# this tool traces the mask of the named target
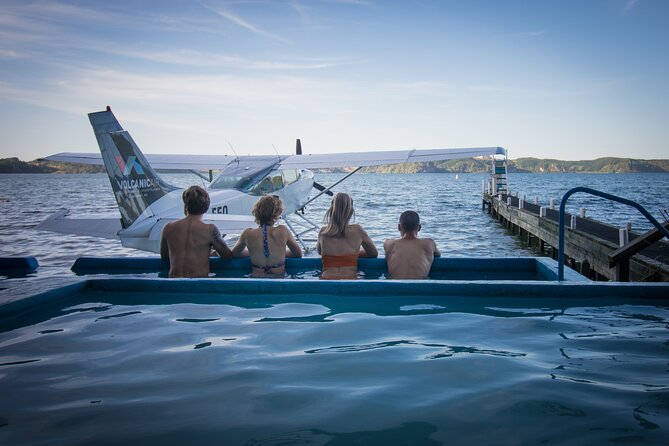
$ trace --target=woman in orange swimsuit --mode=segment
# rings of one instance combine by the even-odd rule
[[[302,257],[301,249],[294,239],[287,227],[282,225],[274,226],[283,211],[281,199],[277,197],[267,195],[259,199],[255,204],[252,211],[259,228],[249,228],[244,230],[232,251],[234,257],[250,256],[252,268],[251,277],[282,277],[285,273],[285,257]]]
[[[319,230],[317,249],[322,258],[323,269],[321,279],[357,279],[357,265],[358,257],[378,257],[377,249],[365,230],[359,224],[349,224],[350,219],[354,216],[353,202],[350,196],[344,193],[337,193],[332,201],[330,208],[326,212],[324,221],[326,225]]]

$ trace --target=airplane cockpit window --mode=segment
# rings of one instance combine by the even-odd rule
[[[209,188],[214,189],[226,189],[235,188],[239,184],[242,177],[238,176],[224,176],[222,175],[215,178],[209,186]]]
[[[210,183],[209,188],[212,189],[231,189],[233,188],[245,192],[258,186],[259,182],[271,171],[271,168],[262,168],[253,170],[245,168],[244,175],[225,174],[221,174]],[[271,180],[269,188],[271,189]]]
[[[263,178],[254,186],[253,186],[248,189],[251,194],[257,195],[261,195],[269,193],[280,190],[289,183],[284,181],[284,177],[281,171],[273,171],[268,175]]]
[[[295,169],[286,169],[288,170],[283,170],[283,174],[284,184],[287,185],[291,184],[295,182],[299,179],[300,179],[300,171]]]

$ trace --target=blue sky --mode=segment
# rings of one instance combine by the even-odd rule
[[[664,0],[472,0],[398,1],[364,0],[185,1],[1,0],[0,19],[0,158],[14,156],[28,160],[62,151],[98,151],[86,114],[110,105],[124,127],[146,153],[231,153],[230,144],[241,154],[291,153],[298,137],[307,153],[415,148],[504,146],[512,159],[526,156],[576,160],[602,157],[669,158],[669,57],[669,2]]]

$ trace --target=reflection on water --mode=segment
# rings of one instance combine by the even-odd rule
[[[270,446],[303,445],[342,446],[357,445],[382,446],[397,445],[437,446],[445,443],[430,439],[430,435],[439,430],[432,424],[421,422],[407,422],[398,427],[375,431],[364,431],[344,433],[337,433],[316,429],[309,429],[284,433],[261,440],[250,440],[246,446]]]
[[[75,299],[43,308],[0,333],[0,444],[40,444],[43,438],[54,438],[53,444],[194,444],[259,445],[302,444],[457,444],[534,444],[601,444],[633,441],[645,444],[665,444],[669,427],[669,383],[666,379],[667,307],[630,304],[594,306],[592,300],[532,299],[533,305],[510,298],[459,298],[420,296],[387,297],[295,296],[211,296],[208,304],[190,303],[197,295],[116,293],[89,291]]]

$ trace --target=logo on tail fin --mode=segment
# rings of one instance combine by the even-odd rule
[[[118,155],[115,158],[117,164],[122,171],[124,176],[128,176],[132,171],[134,169],[137,174],[144,175],[144,171],[141,165],[135,156],[129,156],[127,162],[123,160],[123,156]]]

